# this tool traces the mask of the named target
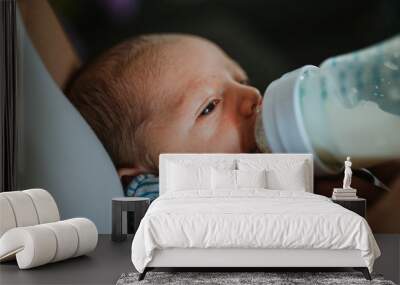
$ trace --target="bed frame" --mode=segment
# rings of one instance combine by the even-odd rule
[[[363,273],[364,277],[368,280],[372,279],[359,250],[335,250],[303,249],[240,249],[234,248],[228,249],[196,249],[170,248],[172,249],[156,250],[152,260],[145,269],[139,276],[139,280],[143,280],[147,272],[156,268],[201,268],[205,269],[230,268],[239,271],[254,270],[254,268],[262,269],[279,268],[293,269],[298,268],[308,268],[312,269],[319,268],[352,268]]]
[[[279,249],[217,248],[204,249],[190,248],[171,248],[169,249],[156,250],[152,260],[145,269],[139,276],[139,280],[143,280],[147,272],[156,268],[209,268],[213,269],[222,268],[228,268],[240,271],[245,271],[250,269],[281,268],[338,268],[349,267],[362,272],[367,281],[372,279],[359,250],[340,250],[318,249]],[[223,159],[254,158],[258,158],[265,159],[268,155],[268,159],[275,160],[290,159],[303,160],[309,165],[308,177],[309,185],[308,192],[313,192],[313,170],[312,155],[308,154],[162,154],[160,157],[160,196],[167,190],[163,187],[166,183],[166,164],[167,160],[189,160],[192,162],[206,160],[210,161]]]

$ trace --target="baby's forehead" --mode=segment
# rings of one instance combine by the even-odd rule
[[[206,40],[202,39],[188,37],[165,45],[152,55],[152,59],[148,60],[138,78],[141,82],[139,83],[146,91],[140,94],[150,107],[151,117],[160,116],[168,112],[172,109],[177,111],[179,106],[186,102],[195,100],[199,95],[198,91],[211,82],[218,81],[218,77],[227,74],[236,74],[239,78],[246,75],[240,66],[223,52],[218,46]]]

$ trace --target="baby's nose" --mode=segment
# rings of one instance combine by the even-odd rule
[[[242,92],[240,107],[240,113],[244,116],[252,116],[256,113],[260,111],[260,106],[262,101],[262,97],[260,93],[256,88],[248,86],[246,86],[246,90]]]

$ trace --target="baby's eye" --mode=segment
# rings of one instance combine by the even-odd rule
[[[247,85],[251,84],[249,83],[249,79],[245,78],[238,80],[240,84]]]
[[[206,107],[204,108],[200,114],[200,116],[207,115],[211,113],[219,103],[220,101],[219,99],[215,99],[211,101],[210,101]]]

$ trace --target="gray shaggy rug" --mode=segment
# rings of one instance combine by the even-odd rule
[[[366,280],[360,272],[148,272],[144,280],[138,281],[139,273],[134,273],[122,274],[116,284],[119,285],[137,285],[155,284],[160,285],[167,284],[174,285],[195,284],[232,285],[236,284],[241,285],[252,284],[282,284],[286,285],[309,284],[326,284],[330,285],[359,284],[363,284],[396,285],[392,281],[384,280],[381,275],[372,275],[373,281]]]

